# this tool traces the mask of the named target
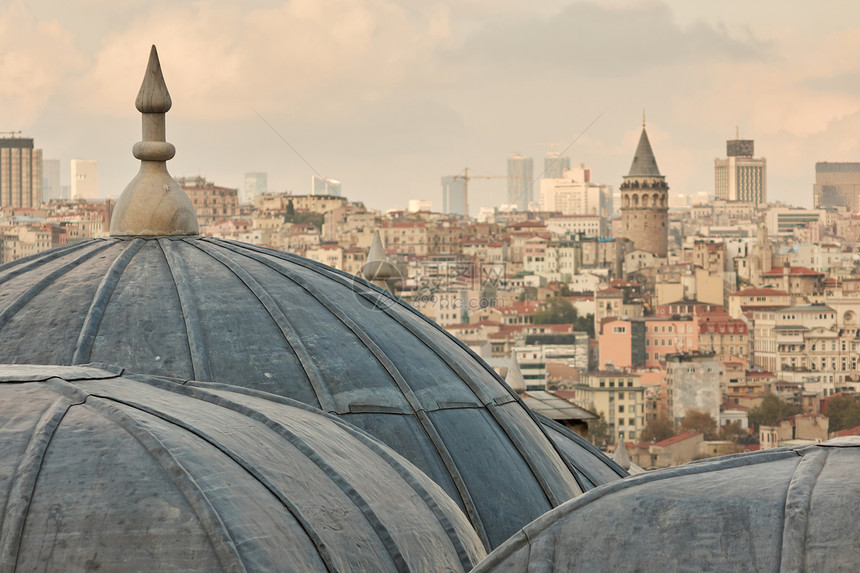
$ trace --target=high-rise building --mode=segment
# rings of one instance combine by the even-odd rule
[[[766,158],[754,158],[754,140],[746,140],[736,139],[727,141],[727,159],[715,158],[715,198],[733,201],[739,201],[752,203],[756,206],[767,204],[767,193]]]
[[[545,178],[562,178],[565,169],[570,169],[571,165],[570,158],[557,152],[548,152],[544,159],[544,171],[542,177]]]
[[[466,184],[465,177],[461,176],[444,176],[441,178],[442,190],[442,212],[447,214],[466,215]]]
[[[0,206],[23,207],[36,207],[41,204],[42,194],[42,150],[34,148],[33,138],[10,137],[0,139]]]
[[[95,200],[98,196],[98,185],[97,162],[93,160],[71,160],[70,168],[71,194],[71,199]]]
[[[657,165],[643,121],[643,127],[638,145],[628,175],[624,177],[621,187],[621,224],[623,236],[631,240],[635,248],[650,252],[660,257],[666,257],[668,248],[668,186]]]
[[[342,196],[341,181],[325,178],[313,174],[312,179],[312,195],[322,195],[340,197]]]
[[[841,206],[845,206],[852,212],[860,212],[860,162],[817,162],[815,167],[816,175],[813,191],[814,208],[829,208]]]
[[[63,199],[61,182],[60,181],[60,159],[43,159],[42,164],[42,201],[47,202],[51,200]]]
[[[510,205],[516,205],[519,210],[523,211],[527,210],[529,205],[533,199],[533,158],[516,154],[512,154],[507,161],[507,203]]]
[[[244,193],[244,200],[248,203],[252,203],[254,198],[267,193],[268,192],[267,181],[267,173],[263,172],[245,172]]]

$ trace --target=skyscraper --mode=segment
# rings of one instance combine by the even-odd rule
[[[643,127],[638,145],[628,175],[624,177],[620,189],[623,236],[633,241],[635,248],[650,252],[660,257],[666,257],[668,248],[668,186],[664,177],[660,172],[648,138],[643,118]]]
[[[767,204],[766,158],[754,158],[754,140],[744,140],[736,139],[727,141],[727,159],[715,158],[715,198],[736,201],[750,202],[757,206]]]
[[[249,203],[252,202],[255,197],[268,193],[267,182],[267,173],[263,172],[245,172],[244,196],[244,200]]]
[[[51,200],[60,199],[64,198],[62,194],[62,189],[60,181],[60,159],[43,159],[42,164],[42,201],[47,202]]]
[[[71,188],[71,199],[76,200],[95,200],[98,196],[98,183],[97,162],[93,160],[71,160],[70,168]]]
[[[442,190],[442,212],[447,214],[466,215],[466,185],[464,176],[444,176],[441,178]]]
[[[571,165],[570,158],[557,152],[549,152],[545,155],[544,162],[544,171],[542,177],[545,178],[554,178],[558,179],[563,177],[564,171],[566,169],[570,169]]]
[[[860,162],[817,162],[815,166],[816,176],[813,188],[814,208],[830,208],[840,206],[845,206],[852,212],[860,212]]]
[[[34,148],[33,138],[9,137],[11,138],[0,138],[0,206],[23,207],[36,207],[41,204],[42,194],[42,150]]]
[[[510,156],[507,161],[507,175],[508,179],[507,192],[508,190],[507,203],[510,205],[516,205],[519,210],[524,211],[528,209],[529,204],[533,199],[533,161],[531,157],[526,157],[515,153]]]
[[[321,177],[317,175],[312,175],[312,195],[327,195],[339,197],[342,197],[341,181]]]

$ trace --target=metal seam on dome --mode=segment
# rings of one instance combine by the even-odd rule
[[[412,306],[407,304],[387,291],[362,279],[335,268],[328,267],[317,262],[284,252],[271,252],[254,246],[232,241],[227,241],[233,244],[250,248],[258,252],[267,253],[277,256],[332,279],[337,280],[346,287],[352,287],[355,293],[354,283],[356,279],[379,297],[397,303],[399,307],[411,313],[417,318],[440,333],[471,356],[495,379],[508,391],[514,401],[518,402],[537,426],[566,467],[570,470],[572,465],[541,423],[536,417],[534,412],[526,406],[521,397],[513,391],[500,375],[496,372],[470,348],[438,324],[425,316]],[[471,386],[470,379],[455,371],[478,398],[484,401],[488,406],[490,402],[488,397],[482,398],[481,393]],[[387,309],[388,305],[381,305],[370,299],[366,293],[360,293],[364,298],[372,303],[381,310]],[[582,491],[584,491],[575,471],[571,471],[575,481]],[[434,352],[441,358],[445,359],[433,348]],[[626,472],[620,477],[626,477]]]
[[[454,483],[459,495],[467,497],[464,501],[465,510],[470,522],[475,529],[485,547],[490,547],[482,522],[476,513],[475,505],[460,473],[449,453],[447,459],[442,453],[448,453],[441,444],[441,438],[435,430],[435,426],[431,426],[425,430],[441,458]],[[219,389],[264,399],[288,405],[312,412],[318,411],[318,409],[305,403],[286,397],[244,387],[215,382],[190,381],[183,387],[200,388],[204,390]],[[337,422],[355,432],[364,435],[365,431],[345,421],[337,415],[331,415]],[[151,380],[140,379],[140,381],[152,384]],[[125,377],[136,379],[134,374],[130,374]],[[175,385],[175,382],[169,381],[167,382]],[[444,449],[439,451],[440,446]]]
[[[237,413],[261,424],[287,441],[311,461],[355,504],[382,542],[399,571],[410,571],[407,562],[388,529],[359,492],[309,444],[297,434],[260,411],[197,387],[177,386],[171,390]],[[213,438],[206,437],[202,432],[198,435],[220,449],[221,445]],[[224,445],[222,452],[232,457]],[[197,434],[198,428],[188,429]],[[354,434],[356,430],[352,429],[349,433]]]
[[[20,294],[6,307],[0,313],[0,330],[4,327],[12,317],[45,288],[56,280],[93,256],[108,248],[110,243],[97,247],[83,254],[59,268],[54,270]]]
[[[48,262],[55,260],[69,253],[77,250],[89,243],[95,243],[101,240],[95,239],[52,249],[0,265],[0,273],[13,269],[11,272],[0,275],[0,285],[33,269],[41,266]]]
[[[488,549],[492,546],[477,508],[472,499],[463,477],[457,466],[451,453],[445,445],[432,422],[424,412],[420,403],[414,395],[392,362],[390,367],[400,376],[404,386],[408,389],[413,398],[415,403],[405,393],[392,372],[380,361],[393,377],[395,382],[404,394],[422,427],[427,433],[446,469],[449,473],[460,496],[470,520],[478,533],[482,541]],[[330,306],[331,302],[318,291],[316,295],[308,289],[316,290],[303,279],[304,285],[298,282],[296,278],[288,275],[284,267],[266,258],[252,249],[253,254],[240,253],[255,260],[277,272],[306,291],[327,309],[358,337],[359,335],[344,319],[345,318],[358,329],[354,322],[337,309]],[[239,253],[238,246],[231,244],[224,244],[224,248]],[[359,338],[372,353],[373,351],[361,337]],[[390,363],[386,355],[379,349],[380,354]],[[363,329],[359,329],[365,338],[369,339]],[[201,240],[215,242],[211,239],[202,238]],[[379,348],[371,340],[374,347]],[[325,302],[319,298],[325,297]],[[379,360],[379,356],[374,355]]]
[[[555,507],[568,500],[559,498],[550,486],[542,473],[537,470],[537,465],[530,451],[524,445],[505,419],[496,411],[497,405],[474,384],[462,368],[454,361],[433,341],[429,339],[424,340],[415,333],[414,327],[384,305],[376,305],[379,309],[395,320],[420,340],[451,368],[454,372],[473,392],[485,405],[493,418],[517,450],[540,486],[544,495],[551,506]],[[543,435],[549,440],[550,446],[557,454],[562,464],[567,468],[564,457],[546,433],[542,431]],[[319,274],[324,274],[316,269],[299,261],[290,261]],[[353,291],[369,301],[374,302],[364,291],[353,289]],[[344,285],[340,276],[328,277]],[[260,252],[249,245],[241,245],[253,251]],[[574,474],[574,480],[582,494],[582,489],[579,485]],[[284,275],[288,279],[295,281],[293,277]]]
[[[542,414],[534,412],[538,424],[542,427],[547,425],[555,431],[560,433],[570,440],[574,442],[588,452],[597,455],[602,455],[599,449],[574,431]],[[623,470],[620,465],[607,455],[598,459],[603,463],[603,465],[613,471],[621,478],[628,477],[629,473]],[[595,483],[601,483],[602,481],[584,469],[576,466],[563,455],[561,457],[569,469],[574,469],[578,472],[582,473],[586,478]]]
[[[299,510],[283,493],[240,454],[196,427],[189,425],[175,417],[145,405],[111,396],[105,396],[93,393],[93,396],[140,411],[183,429],[209,444],[229,458],[276,498],[295,519],[313,543],[326,567],[330,572],[339,570],[325,543],[310,523]],[[178,385],[174,388],[160,387],[169,391],[180,393],[205,401],[222,408],[228,409],[262,424],[288,441],[319,467],[334,482],[333,476],[308,455],[308,451],[318,458],[318,454],[300,438],[273,420],[263,414],[242,406],[227,399],[215,396],[213,400],[206,397],[204,392],[196,388]],[[305,445],[304,449],[283,434],[294,436],[297,441]],[[320,458],[320,462],[330,469],[333,474],[340,475]],[[241,410],[257,413],[264,421]],[[342,490],[344,494],[361,508],[347,492]],[[388,551],[390,549],[384,539],[380,539]],[[265,421],[283,429],[279,431]],[[400,559],[404,559],[398,548],[397,553]],[[389,533],[385,530],[388,537],[393,543]],[[378,523],[384,530],[384,524]],[[396,561],[389,551],[389,556]],[[397,569],[408,571],[408,566],[404,569]],[[379,535],[375,526],[374,531]],[[372,512],[368,505],[367,510]],[[362,503],[367,503],[361,498]]]
[[[329,412],[336,412],[335,401],[320,372],[302,341],[296,336],[290,321],[282,311],[273,298],[239,263],[218,252],[206,243],[205,249],[199,241],[191,241],[185,240],[225,266],[229,270],[255,295],[280,330],[286,342],[295,354],[311,385],[322,410]]]
[[[354,436],[387,462],[412,488],[430,510],[442,524],[445,531],[455,549],[466,572],[478,564],[471,562],[467,552],[448,517],[424,486],[418,482],[412,472],[408,470],[395,458],[382,448],[376,440],[368,436],[362,430],[356,431],[355,427],[338,417],[332,416],[335,422],[343,428],[352,432]],[[482,543],[486,543],[482,538]]]
[[[87,400],[86,405],[102,414],[107,419],[116,424],[129,434],[160,466],[169,480],[175,485],[188,503],[200,523],[225,571],[246,571],[235,542],[220,515],[195,480],[181,463],[155,435],[112,403],[111,398],[88,393],[88,397],[98,398],[94,401]],[[64,382],[71,387],[77,389],[72,383]]]
[[[184,320],[188,342],[188,347],[192,362],[193,378],[206,381],[212,380],[205,342],[195,302],[193,293],[185,267],[180,258],[174,251],[170,239],[158,238],[158,243],[164,255],[177,292]]]
[[[810,508],[812,501],[812,493],[831,451],[826,448],[815,447],[810,451],[805,452],[791,477],[787,490],[784,507],[784,522],[780,550],[780,571],[789,573],[806,571],[806,542]]]
[[[137,238],[124,248],[111,265],[98,286],[79,334],[71,364],[83,364],[90,361],[93,345],[108,303],[125,269],[131,260],[143,245],[143,239]]]
[[[10,570],[14,571],[17,564],[23,533],[33,494],[45,455],[57,428],[71,406],[81,404],[61,395],[44,411],[36,425],[12,480],[7,505],[4,509],[4,516],[0,533],[0,564],[13,564]]]

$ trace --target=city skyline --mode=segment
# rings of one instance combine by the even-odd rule
[[[139,84],[140,62],[129,58],[155,43],[164,54],[175,105],[169,137],[181,152],[168,165],[174,176],[203,176],[223,186],[242,188],[244,172],[268,172],[270,191],[306,192],[308,175],[335,176],[349,185],[348,197],[378,208],[405,207],[408,199],[429,199],[437,211],[441,206],[440,177],[457,174],[467,166],[476,174],[503,175],[511,152],[542,159],[551,148],[592,170],[595,180],[618,188],[638,136],[642,107],[647,111],[649,135],[674,194],[713,193],[713,159],[723,156],[725,141],[734,135],[755,140],[758,155],[768,158],[768,198],[811,207],[816,163],[860,160],[860,65],[843,55],[854,52],[858,35],[849,25],[860,8],[840,5],[839,10],[797,2],[725,3],[704,8],[679,2],[546,2],[537,7],[520,2],[500,2],[489,16],[478,3],[437,2],[408,5],[380,0],[314,3],[261,0],[244,4],[205,1],[189,5],[135,1],[121,4],[90,0],[85,7],[46,0],[25,3],[15,0],[0,9],[4,22],[15,22],[0,41],[7,58],[1,68],[7,81],[0,89],[0,130],[20,130],[65,168],[73,157],[88,157],[99,163],[100,196],[116,197],[138,170],[126,147],[139,137],[139,128],[126,106]],[[470,184],[470,211],[506,200],[503,179]]]

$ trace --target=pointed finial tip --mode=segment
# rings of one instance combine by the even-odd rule
[[[171,108],[172,102],[165,83],[156,47],[153,43],[151,49],[149,58],[143,81],[135,102],[136,108],[142,113],[165,113]]]
[[[642,124],[643,128],[646,127],[646,117],[645,110],[643,107],[642,118]]]

